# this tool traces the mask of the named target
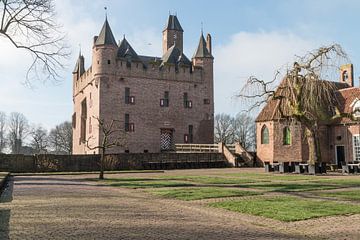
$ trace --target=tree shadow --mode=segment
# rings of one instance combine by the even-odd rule
[[[1,209],[0,207],[0,239],[5,240],[6,240],[10,239],[9,234],[9,229],[10,213],[11,209]],[[12,196],[13,190],[13,180],[11,177],[5,184],[4,188],[2,192],[0,192],[0,206],[1,208],[1,203],[11,202],[13,198]]]
[[[13,177],[10,177],[8,181],[5,184],[4,188],[2,192],[0,192],[0,203],[11,202],[13,199],[13,186],[14,184]]]

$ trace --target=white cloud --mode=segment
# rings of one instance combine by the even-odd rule
[[[214,50],[215,64],[214,62],[215,85],[215,109],[216,113],[224,113],[235,114],[245,108],[240,101],[233,96],[242,88],[249,76],[254,76],[266,80],[272,80],[276,71],[290,63],[295,59],[295,55],[301,56],[308,51],[312,50],[318,46],[312,39],[305,39],[291,33],[271,32],[241,32],[232,36],[228,44],[215,46]]]

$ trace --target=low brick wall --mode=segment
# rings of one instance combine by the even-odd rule
[[[124,153],[120,154],[110,154],[106,156],[105,165],[105,170],[131,170],[154,169],[167,169],[190,168],[203,168],[226,167],[228,166],[227,161],[221,153]],[[91,171],[98,171],[99,167],[100,155],[37,155],[33,156],[17,155],[0,155],[0,171],[12,172],[16,172],[20,173],[25,172],[68,172]]]

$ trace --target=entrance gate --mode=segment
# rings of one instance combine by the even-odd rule
[[[160,147],[161,151],[168,151],[173,149],[173,130],[171,129],[161,129],[160,140]]]

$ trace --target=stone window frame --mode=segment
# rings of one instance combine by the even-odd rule
[[[265,125],[263,125],[261,129],[261,144],[269,144],[269,130],[267,126]]]
[[[291,142],[292,138],[291,131],[290,127],[286,126],[283,129],[283,145],[291,145],[292,141]]]

